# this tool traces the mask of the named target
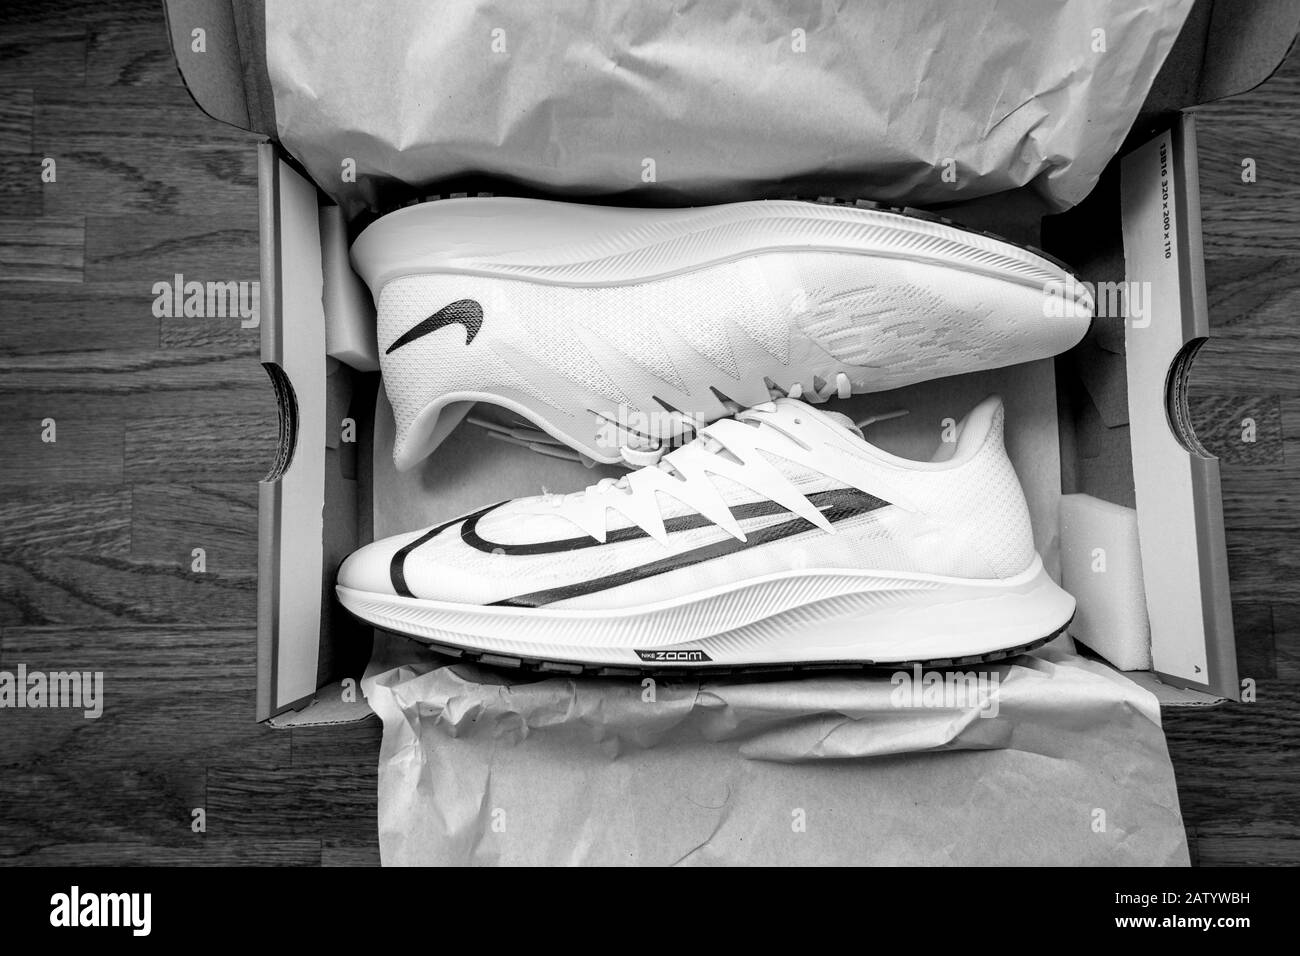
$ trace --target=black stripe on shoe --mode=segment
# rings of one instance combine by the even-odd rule
[[[457,517],[433,528],[394,553],[390,563],[390,579],[397,594],[406,597],[415,597],[407,585],[404,573],[404,565],[408,556],[415,550],[443,531],[461,521],[475,520],[504,503],[500,502],[468,516]]]
[[[639,527],[620,528],[609,532],[603,542],[591,536],[585,536],[522,544],[502,544],[485,539],[477,531],[478,520],[494,509],[490,508],[466,519],[461,531],[462,540],[469,546],[485,553],[493,553],[515,556],[551,554],[642,539],[651,536]],[[729,510],[737,521],[780,514],[790,509],[771,500],[734,506]],[[845,495],[856,495],[880,501],[852,488],[808,494],[808,501],[821,510],[835,506],[843,501]],[[715,522],[699,513],[667,519],[664,523],[665,532],[672,533],[705,527]]]
[[[526,594],[496,602],[492,606],[524,607],[535,608],[560,601],[605,590],[684,568],[753,547],[769,543],[817,529],[816,525],[801,516],[750,532],[745,541],[731,538],[632,568],[583,582]],[[855,489],[842,489],[808,496],[832,524],[888,506],[889,502]],[[587,539],[566,539],[581,542],[577,547],[588,547]],[[481,514],[465,522],[469,527]],[[649,537],[644,532],[631,537]],[[739,507],[732,511],[740,518]],[[777,511],[787,510],[777,505]],[[760,515],[752,514],[743,517],[755,517]]]

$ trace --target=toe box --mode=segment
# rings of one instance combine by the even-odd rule
[[[364,546],[347,557],[339,568],[337,582],[339,586],[365,592],[391,595],[399,593],[394,572],[394,557],[423,536],[423,530],[389,537]],[[400,578],[400,566],[396,577]]]

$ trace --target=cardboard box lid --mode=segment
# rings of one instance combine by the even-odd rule
[[[1154,83],[1134,126],[1144,126],[1154,116],[1244,93],[1266,81],[1284,61],[1300,29],[1300,3],[1295,0],[1197,0]],[[222,122],[277,140],[274,97],[266,61],[265,0],[163,0],[173,53],[184,83],[201,111]]]
[[[198,107],[210,117],[233,126],[276,139],[277,131],[273,94],[266,62],[265,22],[265,0],[165,0],[164,8],[172,51],[184,84]]]
[[[1158,114],[1205,104],[1249,91],[1268,80],[1286,58],[1300,30],[1300,4],[1294,0],[1197,0],[1152,86],[1135,127]]]

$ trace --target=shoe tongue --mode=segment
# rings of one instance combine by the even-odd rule
[[[859,439],[865,440],[864,434],[852,419],[842,413],[821,409],[800,401],[791,399],[781,399],[776,402],[776,407],[780,410],[791,414],[806,415],[811,414],[842,427]]]

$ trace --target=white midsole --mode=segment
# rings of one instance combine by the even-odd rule
[[[588,664],[633,665],[647,662],[638,652],[673,652],[655,663],[665,666],[719,666],[846,661],[885,663],[980,656],[1030,644],[1062,629],[1074,614],[1074,600],[1051,580],[1037,556],[1030,569],[1004,580],[976,580],[929,575],[831,569],[790,570],[652,604],[616,610],[590,610],[469,605],[361,591],[340,586],[336,590],[341,603],[356,616],[379,627],[426,640],[489,653]],[[701,652],[707,659],[693,659],[681,651]]]
[[[449,200],[420,204],[389,214],[368,227],[352,246],[353,264],[377,295],[386,283],[402,276],[444,272],[524,279],[535,282],[583,286],[619,285],[656,279],[763,252],[824,251],[908,259],[1003,279],[1033,289],[1067,281],[1068,274],[1049,260],[1018,246],[940,223],[884,211],[789,200],[767,200],[682,209],[630,209],[501,197]]]

